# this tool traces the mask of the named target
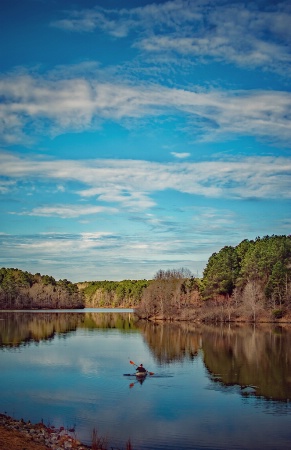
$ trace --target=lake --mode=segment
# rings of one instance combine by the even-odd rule
[[[83,310],[77,311],[0,312],[0,411],[16,418],[75,429],[77,438],[91,445],[93,428],[101,436],[107,438],[108,448],[123,449],[130,438],[134,450],[209,449],[291,449],[291,329],[268,324],[257,326],[249,325],[205,326],[190,324],[158,324],[137,322],[131,310]],[[141,383],[133,376],[135,369],[130,360],[138,364],[143,363],[146,368],[154,373]]]

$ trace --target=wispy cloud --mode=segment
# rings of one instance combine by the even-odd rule
[[[15,24],[0,31],[7,48],[0,77],[0,137],[4,150],[0,152],[0,190],[1,212],[0,253],[3,265],[75,280],[86,279],[150,278],[159,268],[188,267],[195,272],[203,267],[211,254],[225,245],[236,245],[243,239],[266,234],[290,232],[291,165],[291,96],[289,83],[291,63],[291,9],[289,0],[247,2],[243,0],[174,0],[115,3],[114,7],[105,2],[68,2],[66,12],[60,0],[55,1],[54,9],[41,9],[42,21],[35,27],[36,11],[30,0],[24,0],[23,18],[31,32],[22,34],[23,46],[13,54],[19,39]],[[4,20],[11,12],[3,8]],[[46,42],[47,54],[40,52]]]
[[[15,181],[12,180],[0,179],[0,194],[3,194],[8,193],[15,184]]]
[[[57,205],[53,206],[46,206],[34,208],[30,211],[24,211],[11,214],[25,215],[36,216],[49,217],[72,218],[76,218],[84,215],[109,214],[113,214],[119,211],[115,208],[110,208],[99,206],[94,206],[72,205]]]
[[[157,163],[135,160],[85,160],[81,161],[67,160],[33,160],[8,153],[1,153],[0,175],[15,181],[28,177],[32,179],[44,179],[61,182],[76,181],[85,185],[84,189],[78,190],[79,196],[83,198],[94,198],[103,203],[116,203],[127,209],[140,210],[150,208],[155,205],[155,201],[152,197],[154,193],[171,189],[179,192],[216,198],[224,197],[241,199],[254,198],[261,199],[272,198],[291,198],[291,160],[287,158],[264,157],[234,158],[227,160],[208,161],[196,163],[187,162],[165,163]],[[41,215],[76,216],[104,211],[101,207],[81,206],[69,207],[58,206],[54,207],[35,208],[31,213]],[[110,214],[113,210],[107,210]]]
[[[117,38],[124,38],[134,31],[137,35],[134,45],[147,52],[173,52],[185,55],[194,56],[206,62],[208,58],[248,67],[263,67],[268,70],[284,73],[290,73],[291,60],[289,51],[291,35],[290,30],[291,12],[289,2],[284,0],[271,4],[267,2],[252,3],[205,0],[200,2],[190,2],[186,0],[175,0],[162,3],[153,3],[142,7],[113,9],[109,9],[98,7],[91,9],[75,10],[67,13],[67,17],[54,21],[52,25],[66,30],[75,31],[90,32],[97,28]]]
[[[79,281],[91,279],[121,279],[126,278],[137,279],[146,277],[151,278],[159,268],[188,267],[196,274],[197,269],[201,272],[208,254],[216,250],[209,236],[199,234],[199,244],[197,245],[193,239],[193,234],[183,239],[174,238],[170,239],[161,235],[157,236],[151,232],[145,233],[142,243],[139,234],[126,234],[102,232],[91,233],[69,234],[52,233],[15,236],[1,236],[0,245],[0,253],[4,252],[8,267],[14,267],[17,260],[17,267],[27,271],[27,261],[30,262],[30,271],[50,274],[57,278],[67,278],[73,281]]]
[[[30,135],[45,134],[60,134],[69,130],[78,131],[96,128],[105,120],[113,120],[126,126],[128,118],[141,119],[149,117],[179,114],[185,116],[189,122],[189,133],[196,133],[198,128],[207,139],[219,139],[237,135],[254,136],[272,143],[281,143],[289,146],[291,137],[291,93],[281,91],[225,91],[217,89],[202,90],[198,87],[192,90],[166,88],[158,85],[152,86],[100,82],[94,79],[68,79],[52,80],[27,75],[3,77],[0,81],[0,94],[4,101],[0,104],[0,116],[6,119],[0,122],[2,135],[8,142],[17,141],[28,131]]]
[[[136,209],[146,209],[155,205],[155,202],[148,197],[147,193],[142,191],[142,185],[138,190],[137,184],[133,181],[134,188],[130,180],[134,177],[127,172],[124,167],[120,167],[121,170],[119,175],[117,165],[112,170],[116,173],[110,175],[110,168],[107,169],[109,177],[108,183],[103,183],[101,182],[99,186],[79,191],[80,197],[96,197],[99,201],[122,204],[124,208],[131,210]],[[117,186],[113,184],[115,177],[119,179]],[[103,167],[105,171],[107,168]]]
[[[190,155],[190,153],[186,152],[171,152],[171,155],[178,159],[184,159],[189,157]]]

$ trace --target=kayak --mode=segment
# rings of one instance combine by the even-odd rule
[[[136,371],[135,376],[139,378],[146,377],[147,376],[147,372],[137,372]]]

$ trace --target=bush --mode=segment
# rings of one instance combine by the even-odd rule
[[[283,316],[283,311],[280,309],[276,309],[272,311],[272,315],[274,319],[281,319]]]

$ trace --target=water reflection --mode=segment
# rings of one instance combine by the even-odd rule
[[[194,324],[157,324],[136,322],[133,313],[101,313],[87,312],[0,313],[0,404],[3,412],[35,422],[43,418],[45,423],[71,427],[75,424],[78,438],[89,445],[94,427],[103,436],[109,436],[109,448],[123,448],[129,437],[135,448],[142,450],[187,450],[198,449],[219,450],[287,449],[291,441],[290,420],[291,404],[286,401],[290,396],[290,330],[283,328],[238,326],[224,327],[199,326]],[[137,363],[143,362],[154,373],[141,384],[132,376],[124,376],[125,372],[135,372],[130,363],[131,359]]]
[[[61,335],[65,338],[68,333],[74,332],[79,328],[84,328],[89,330],[98,329],[107,329],[118,328],[116,329],[127,331],[136,329],[134,317],[132,313],[97,313],[91,312],[85,313],[57,312],[59,313],[43,312],[0,312],[0,347],[17,347],[21,345],[47,340],[51,340],[57,335]]]
[[[279,327],[275,328],[270,325],[257,327],[247,326],[225,326],[215,327],[190,324],[155,324],[147,322],[137,322],[133,313],[110,313],[82,312],[78,313],[62,312],[57,313],[3,312],[0,315],[0,347],[17,347],[42,341],[52,340],[58,335],[65,337],[79,329],[91,330],[100,329],[104,332],[114,329],[127,333],[140,331],[155,360],[158,365],[167,365],[174,362],[182,362],[186,359],[191,361],[195,359],[200,351],[203,356],[203,361],[213,386],[221,389],[226,387],[237,386],[243,396],[254,396],[283,401],[289,401],[291,397],[291,333],[290,328]]]
[[[203,332],[203,340],[204,362],[213,380],[228,386],[239,385],[243,395],[250,395],[263,396],[268,399],[288,401],[291,397],[291,330],[278,327],[274,329],[269,325],[258,327],[245,326],[241,327],[222,327],[218,328],[204,327]]]
[[[203,352],[203,360],[209,374],[210,379],[221,386],[239,386],[241,394],[245,396],[255,395],[275,400],[287,401],[291,400],[291,328],[273,327],[269,324],[264,326],[256,327],[246,325],[240,326],[197,326],[189,324],[176,325],[166,324],[157,325],[146,323],[141,328],[148,343],[157,360],[161,363],[167,363],[188,358],[193,359],[201,348]]]
[[[180,324],[166,323],[161,323],[157,324],[150,322],[144,322],[140,321],[137,325],[142,332],[157,361],[161,364],[166,364],[175,361],[181,361],[186,358],[193,359],[197,354],[200,347],[201,349],[201,328],[189,323]]]

